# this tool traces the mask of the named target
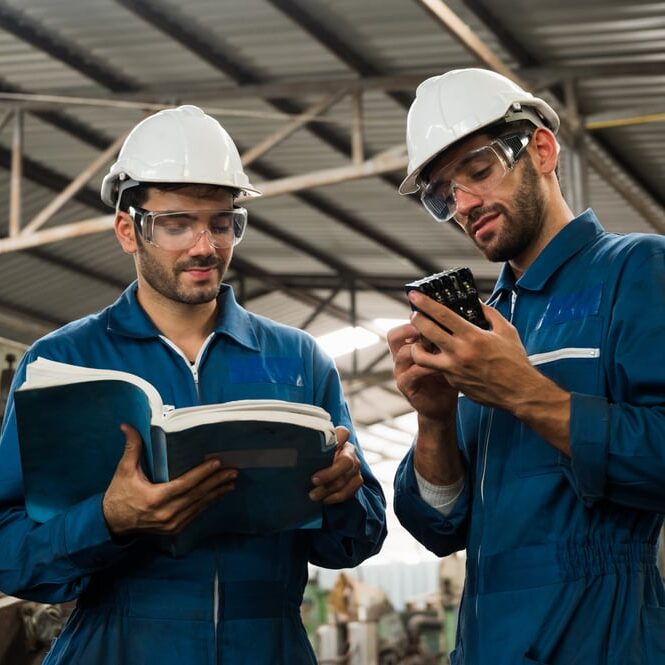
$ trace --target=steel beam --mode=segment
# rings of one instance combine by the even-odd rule
[[[126,137],[127,133],[125,133],[120,136],[107,148],[98,156],[63,190],[22,229],[21,235],[28,236],[32,234],[40,228],[64,205],[77,193],[81,190],[86,183],[103,167],[110,161],[120,148]]]
[[[629,108],[591,114],[586,115],[583,120],[584,127],[591,131],[618,127],[631,126],[657,122],[665,123],[665,114],[662,103],[661,105],[636,108]]]
[[[363,163],[364,159],[364,142],[363,138],[364,134],[363,121],[363,102],[361,93],[355,92],[352,96],[352,116],[353,120],[352,131],[352,160],[354,164],[358,165]]]
[[[243,166],[247,166],[287,138],[309,122],[313,120],[340,101],[346,95],[346,91],[337,91],[314,104],[285,125],[245,152],[241,156],[241,161]]]
[[[14,123],[12,140],[9,209],[9,237],[17,237],[20,231],[21,219],[21,202],[22,197],[21,193],[23,166],[23,111],[19,109],[14,110]]]
[[[69,224],[55,226],[48,229],[29,234],[22,234],[17,236],[0,239],[0,254],[39,246],[50,243],[74,238],[89,234],[112,230],[114,226],[114,215],[105,215],[100,217],[93,218]]]
[[[300,237],[270,223],[254,214],[251,219],[253,227],[282,242],[288,247],[296,249],[314,258],[344,277],[346,281],[351,280],[367,286],[372,290],[380,291],[374,287],[371,276],[356,270],[350,265],[327,252],[309,243]],[[385,297],[403,304],[403,299],[388,292],[383,294]]]
[[[407,164],[406,146],[401,145],[377,155],[373,158],[360,164],[321,170],[305,174],[285,177],[281,179],[258,183],[257,188],[261,191],[264,198],[293,193],[306,189],[321,187],[364,178],[405,169]],[[245,200],[249,197],[243,197],[239,200]]]

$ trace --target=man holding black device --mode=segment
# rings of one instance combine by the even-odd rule
[[[550,665],[653,664],[665,662],[665,593],[656,565],[657,541],[665,505],[665,375],[662,368],[662,337],[665,327],[665,239],[659,236],[606,234],[591,209],[575,217],[562,196],[557,176],[559,118],[550,106],[496,73],[478,69],[455,70],[421,83],[409,114],[407,136],[410,162],[400,193],[420,192],[421,202],[437,221],[458,223],[489,260],[505,262],[494,291],[482,310],[491,328],[486,331],[412,288],[407,296],[415,311],[409,323],[388,333],[398,386],[418,413],[419,429],[414,446],[400,466],[394,483],[397,516],[416,538],[441,557],[466,548],[468,568],[452,665],[507,665],[537,663]]]

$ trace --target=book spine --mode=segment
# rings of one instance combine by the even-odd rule
[[[151,426],[151,433],[152,455],[152,481],[156,483],[169,481],[167,460],[166,443],[166,437],[165,433],[161,427]]]

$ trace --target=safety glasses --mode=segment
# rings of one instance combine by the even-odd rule
[[[457,212],[456,190],[461,190],[480,197],[491,193],[514,167],[519,158],[523,155],[531,137],[531,133],[519,133],[498,138],[487,145],[471,151],[449,164],[443,169],[444,177],[425,183],[421,190],[421,203],[438,222],[450,221]]]
[[[128,212],[144,240],[155,247],[170,251],[185,251],[191,249],[199,240],[202,234],[206,233],[210,244],[217,249],[229,248],[239,244],[244,234],[247,222],[247,210],[239,206],[230,210],[161,211],[157,212],[149,211],[139,207],[130,206]]]

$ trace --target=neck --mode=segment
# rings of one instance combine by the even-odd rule
[[[137,292],[137,299],[141,306],[161,333],[183,350],[191,361],[195,358],[202,344],[214,329],[218,308],[217,300],[199,304],[190,304],[178,302],[165,297],[157,292],[139,277],[139,284]]]
[[[549,243],[575,216],[571,210],[558,189],[546,206],[547,213],[541,232],[535,241],[519,256],[508,261],[517,280],[527,270]]]

